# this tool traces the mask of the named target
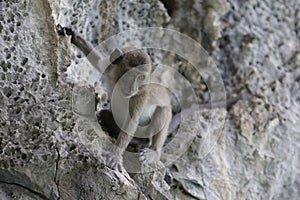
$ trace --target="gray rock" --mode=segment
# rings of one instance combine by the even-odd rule
[[[117,1],[113,0],[75,1],[42,0],[32,1],[0,1],[0,181],[0,199],[146,199],[150,197],[160,199],[297,199],[300,195],[299,189],[300,165],[298,152],[300,145],[300,82],[300,25],[299,2],[295,0],[274,2],[270,0],[258,1],[195,1],[185,0]],[[120,31],[138,27],[157,26],[172,28],[190,36],[198,42],[212,55],[222,76],[229,100],[236,97],[245,96],[227,107],[189,111],[182,121],[180,135],[175,132],[169,135],[167,144],[172,144],[165,148],[162,160],[166,166],[161,163],[155,168],[146,168],[146,173],[131,174],[110,170],[103,163],[101,153],[107,149],[111,143],[96,121],[93,112],[94,96],[93,87],[100,75],[88,62],[81,52],[71,45],[68,37],[58,37],[55,28],[58,23],[75,29],[106,56],[110,53],[98,44]],[[190,63],[182,58],[155,50],[148,50],[155,64],[169,64],[187,78],[200,101],[209,102],[210,96],[209,86],[215,83],[210,75],[202,77],[198,74]],[[158,71],[165,80],[179,90],[182,82],[172,81],[172,75]],[[120,45],[127,45],[127,37],[120,39]],[[186,45],[182,45],[182,49],[193,52]],[[175,46],[180,43],[174,38]],[[200,61],[204,55],[199,56]]]

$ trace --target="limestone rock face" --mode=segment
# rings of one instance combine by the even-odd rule
[[[106,0],[78,1],[56,0],[30,0],[10,1],[0,0],[0,199],[64,199],[210,199],[297,199],[300,195],[300,165],[298,152],[300,145],[300,8],[298,0],[272,2],[271,0],[257,1],[220,0],[216,1],[178,0],[132,0],[128,1]],[[185,34],[201,44],[213,58],[220,72],[228,97],[227,108],[211,108],[203,105],[200,110],[187,109],[180,127],[185,136],[172,142],[174,135],[169,135],[166,148],[156,171],[145,168],[147,172],[138,174],[114,171],[105,166],[101,154],[111,145],[111,141],[99,125],[94,115],[94,83],[99,80],[100,73],[92,67],[83,54],[70,43],[70,38],[57,36],[56,24],[71,27],[101,51],[101,42],[122,31],[143,27],[161,27],[173,29]],[[149,50],[154,63],[169,64],[189,81],[197,96],[204,101],[209,101],[210,94],[205,81],[210,79],[194,73],[193,66],[184,59],[153,50]],[[161,73],[161,77],[180,91],[182,82],[172,80],[172,74]],[[174,151],[178,150],[185,149],[174,159]],[[185,144],[190,133],[194,135]],[[122,42],[126,44],[128,38],[124,38]],[[105,57],[108,52],[102,52]]]

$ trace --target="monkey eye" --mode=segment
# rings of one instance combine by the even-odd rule
[[[123,51],[118,48],[116,48],[111,54],[109,59],[111,63],[116,64],[122,59],[124,55]]]
[[[140,75],[139,77],[138,75],[138,80],[141,81],[142,81],[147,77],[144,75]]]

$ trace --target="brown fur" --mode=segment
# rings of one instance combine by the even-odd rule
[[[149,56],[145,51],[132,47],[117,51],[110,60],[113,64],[110,65],[104,74],[108,87],[108,97],[110,98],[113,89],[117,81],[127,72],[132,69],[134,69],[133,73],[129,77],[127,81],[126,77],[120,84],[123,90],[126,94],[126,98],[130,98],[129,105],[129,111],[132,118],[136,123],[141,122],[142,117],[151,118],[148,126],[146,132],[141,132],[146,136],[151,135],[150,144],[150,148],[144,149],[140,155],[140,159],[142,163],[151,163],[159,160],[161,152],[161,150],[167,136],[168,127],[171,120],[171,107],[170,98],[167,91],[162,87],[154,84],[146,85],[139,85],[139,78],[150,74],[151,70],[151,61]],[[75,45],[86,55],[93,66],[97,69],[101,69],[98,65],[98,61],[101,60],[101,55],[93,48],[91,44],[75,33],[71,29],[57,25],[57,31],[59,35],[71,35],[71,42]],[[121,170],[122,160],[122,155],[133,137],[122,131],[120,131],[116,142],[116,146],[112,146],[109,152],[104,155],[106,159],[106,164],[112,168]],[[159,132],[155,135],[155,130],[159,127]],[[139,127],[134,127],[134,130],[138,131]],[[119,56],[119,53],[123,53],[124,54]],[[106,112],[107,116],[111,115]],[[137,90],[131,91],[133,88]],[[117,128],[113,130],[118,130]]]

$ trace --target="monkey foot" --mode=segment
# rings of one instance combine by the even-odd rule
[[[118,171],[122,172],[122,156],[119,156],[114,154],[110,152],[105,152],[107,153],[103,153],[102,155],[104,158],[106,163],[104,164],[110,168],[114,170],[118,170]]]
[[[63,27],[59,24],[58,23],[56,27],[57,31],[58,34],[63,36],[70,35],[72,36],[73,34],[73,30],[71,28]]]
[[[154,151],[148,148],[145,148],[145,150],[144,148],[140,154],[140,155],[139,159],[142,164],[147,164],[154,163],[158,161],[159,161],[160,157],[160,155],[158,151]]]

